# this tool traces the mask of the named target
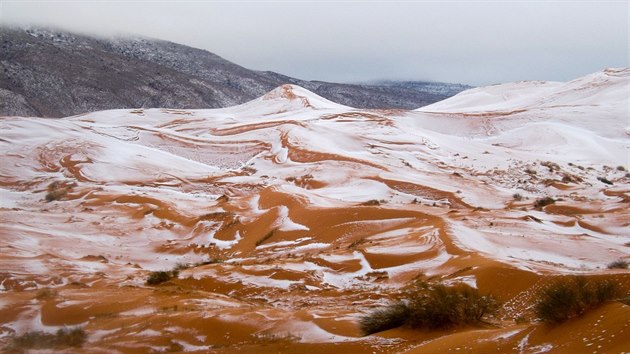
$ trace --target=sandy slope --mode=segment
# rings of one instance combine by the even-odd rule
[[[0,344],[7,345],[13,335],[37,329],[52,331],[62,326],[82,326],[90,336],[84,352],[157,352],[166,350],[221,353],[278,352],[460,352],[577,352],[591,348],[610,353],[627,349],[628,306],[615,302],[559,327],[548,328],[532,319],[531,308],[537,291],[559,274],[588,274],[615,280],[630,292],[629,272],[605,269],[610,261],[630,258],[630,203],[628,93],[630,69],[611,69],[566,83],[519,83],[472,89],[443,102],[412,111],[363,111],[335,104],[298,87],[285,85],[252,102],[220,110],[122,110],[98,112],[59,120],[12,117],[0,118],[2,155],[0,174]],[[362,338],[356,323],[361,314],[388,303],[416,280],[462,282],[494,294],[504,304],[497,318],[484,328],[459,328],[441,333],[398,329]],[[144,284],[149,271],[170,269],[178,263],[208,262],[183,270],[178,279],[153,288]],[[532,207],[536,199],[547,196],[558,201],[540,210]],[[52,189],[59,193],[55,201],[44,199]]]

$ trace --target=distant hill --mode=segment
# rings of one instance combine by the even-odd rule
[[[46,29],[30,29],[0,28],[0,115],[63,117],[91,111],[119,108],[154,107],[181,108],[217,108],[235,105],[254,99],[283,84],[296,84],[337,103],[359,108],[413,109],[442,100],[470,87],[465,85],[428,82],[381,82],[370,84],[341,84],[297,79],[269,71],[257,71],[244,68],[207,51],[161,40],[142,38],[99,38]]]

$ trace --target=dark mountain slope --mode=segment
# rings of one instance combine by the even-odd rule
[[[59,117],[106,109],[143,107],[194,108],[216,108],[239,104],[260,96],[278,86],[287,83],[299,85],[338,103],[360,108],[394,108],[413,109],[444,99],[468,87],[460,85],[416,82],[412,85],[392,83],[369,85],[340,84],[300,80],[272,72],[249,70],[209,52],[166,41],[142,38],[127,38],[105,39],[44,29],[22,29],[0,28],[0,115],[13,115]]]

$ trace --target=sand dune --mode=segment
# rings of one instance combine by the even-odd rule
[[[476,353],[619,352],[628,349],[628,306],[615,301],[559,326],[544,325],[531,315],[537,292],[557,276],[579,274],[613,280],[627,297],[630,291],[630,272],[606,268],[611,261],[630,258],[630,188],[627,107],[630,70],[611,69],[566,83],[525,82],[472,89],[447,100],[413,111],[365,111],[339,105],[293,85],[285,85],[256,100],[239,106],[214,110],[177,110],[157,109],[104,111],[57,120],[13,117],[0,118],[0,234],[0,346],[10,345],[13,336],[35,330],[54,331],[65,326],[81,326],[89,336],[84,351],[129,353],[174,351],[230,353],[372,352],[379,353],[426,353],[452,351]],[[464,327],[440,331],[397,329],[362,337],[357,322],[362,315],[400,297],[416,281],[465,284],[495,295],[502,305],[496,318],[480,327]],[[156,287],[144,284],[151,271],[170,270],[180,263],[179,277]],[[537,208],[536,201],[551,196],[556,203]]]

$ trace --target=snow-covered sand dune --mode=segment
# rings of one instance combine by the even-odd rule
[[[170,346],[201,352],[219,348],[247,352],[263,342],[290,343],[297,352],[316,342],[329,351],[344,345],[348,350],[390,352],[411,348],[388,338],[358,339],[357,314],[388,299],[417,279],[436,279],[451,283],[461,282],[490,291],[509,304],[530,293],[549,275],[581,273],[623,278],[628,292],[628,274],[605,269],[612,260],[630,258],[630,223],[630,126],[628,110],[629,69],[609,69],[566,83],[524,82],[471,89],[441,102],[412,111],[365,111],[333,103],[297,86],[284,85],[258,99],[239,106],[214,110],[137,109],[96,112],[57,120],[15,117],[0,118],[0,231],[0,342],[28,329],[48,329],[81,324],[91,333],[90,347],[165,351]],[[154,289],[143,285],[149,271],[173,268],[178,263],[198,264],[183,271],[172,287]],[[550,196],[556,203],[537,208],[536,201]],[[511,316],[528,308],[503,308],[503,316]],[[541,337],[523,344],[535,348],[550,338]],[[56,289],[56,296],[39,297],[42,288]],[[513,338],[522,342],[521,325]],[[504,283],[496,285],[495,277],[507,277]],[[142,326],[144,331],[121,329]]]

